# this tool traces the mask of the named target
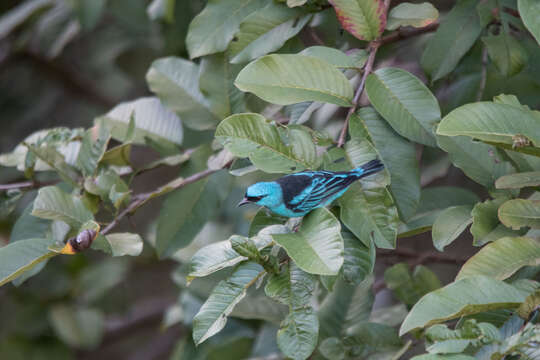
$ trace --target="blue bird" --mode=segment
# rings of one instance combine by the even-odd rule
[[[325,206],[341,196],[350,186],[355,181],[371,174],[381,171],[384,167],[380,160],[372,160],[361,166],[350,171],[339,172],[325,171],[306,171],[288,175],[271,182],[259,182],[248,187],[243,200],[237,206],[251,203],[264,206],[276,214],[287,217],[302,217],[314,209]]]

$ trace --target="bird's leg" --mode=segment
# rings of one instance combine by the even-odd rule
[[[289,219],[286,224],[287,227],[293,232],[297,232],[299,229],[303,218],[301,217],[296,217],[292,218],[289,218]]]

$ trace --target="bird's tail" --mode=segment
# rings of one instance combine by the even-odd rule
[[[360,178],[364,177],[377,172],[381,171],[384,167],[383,163],[380,160],[376,159],[370,161],[363,165],[357,168],[352,170],[351,172],[354,173]]]

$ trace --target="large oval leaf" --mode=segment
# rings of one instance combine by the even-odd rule
[[[373,40],[379,36],[383,32],[386,25],[386,9],[382,0],[329,0],[336,12],[338,19],[343,27],[354,36],[361,40]]]
[[[446,187],[436,186],[422,189],[420,201],[416,214],[407,223],[400,226],[400,237],[410,236],[427,231],[431,228],[434,222],[442,211],[449,207],[461,205],[473,205],[479,201],[479,197],[471,191],[461,187]]]
[[[0,248],[0,286],[14,279],[26,271],[30,270],[36,265],[44,261],[53,256],[57,255],[57,253],[47,250],[52,240],[43,238],[37,238],[33,239],[27,239],[14,242]]]
[[[473,219],[471,213],[473,207],[469,205],[462,205],[447,208],[446,210],[442,211],[433,224],[432,231],[433,244],[438,251],[443,251],[444,247],[451,243],[464,231],[467,226],[471,224]]]
[[[510,162],[505,160],[497,151],[496,147],[476,141],[467,137],[461,136],[437,136],[437,141],[441,149],[448,153],[453,164],[460,169],[470,178],[476,182],[488,188],[492,188],[496,179],[503,175],[514,172],[514,169]]]
[[[318,161],[314,143],[307,139],[311,137],[299,128],[293,128],[289,133],[291,147],[284,144],[276,126],[269,124],[261,114],[235,114],[222,121],[216,130],[215,137],[234,155],[242,157],[248,157],[256,167],[266,172],[275,173],[284,173],[300,171],[309,168],[315,168]]]
[[[527,63],[528,59],[528,54],[525,48],[520,44],[518,40],[505,32],[501,32],[500,34],[483,37],[482,40],[486,47],[489,55],[491,59],[501,73],[506,77],[510,77],[521,72]]]
[[[79,198],[66,193],[56,186],[48,186],[40,189],[34,203],[32,215],[42,218],[52,220],[59,220],[64,222],[77,229],[86,222],[93,219],[93,215],[85,206]]]
[[[202,11],[190,22],[188,33],[186,39],[186,43],[190,58],[194,58],[214,53],[221,52],[226,49],[229,43],[233,38],[243,20],[252,13],[264,7],[268,1],[264,0],[232,0],[226,1],[214,0],[210,0]]]
[[[369,75],[366,82],[366,91],[371,103],[377,110],[399,134],[413,141],[430,146],[435,146],[434,128],[441,115],[437,100],[426,86],[415,76],[404,70],[393,68],[382,68]]]
[[[226,325],[227,317],[232,311],[235,305],[245,297],[247,289],[256,282],[257,279],[265,273],[262,267],[258,264],[252,262],[248,262],[240,265],[228,279],[220,282],[214,289],[193,320],[193,339],[196,345],[201,343],[221,330]]]
[[[423,53],[421,61],[422,66],[433,82],[452,72],[461,59],[469,50],[473,46],[481,32],[482,28],[476,8],[478,2],[475,0],[459,1],[444,19],[434,36],[430,39]]]
[[[538,44],[540,44],[540,19],[538,15],[540,12],[540,3],[536,0],[518,0],[518,8],[520,16],[523,22],[532,35],[534,36]]]
[[[371,139],[380,155],[385,166],[389,172],[391,180],[390,189],[400,214],[400,217],[404,222],[413,216],[418,206],[420,198],[420,180],[418,162],[416,156],[415,144],[405,139],[395,132],[372,108],[367,107],[358,110],[358,116],[364,123]],[[357,125],[356,117],[351,117],[350,122],[351,130]]]
[[[518,189],[526,187],[540,186],[540,171],[533,171],[531,172],[525,172],[507,175],[503,176],[496,180],[495,185],[497,189]]]
[[[493,242],[485,246],[465,263],[456,277],[456,280],[469,276],[476,275],[485,275],[499,280],[503,280],[509,277],[519,269],[524,266],[533,266],[540,265],[540,241],[526,237],[504,237]]]
[[[285,42],[300,32],[310,19],[312,15],[306,15],[304,10],[290,8],[283,4],[275,2],[270,2],[267,6],[257,11],[246,18],[240,26],[240,30],[236,34],[228,49],[232,63],[244,63],[277,50],[282,47]]]
[[[132,142],[140,144],[146,144],[145,137],[148,137],[157,142],[180,145],[182,143],[183,135],[182,123],[178,117],[170,110],[161,104],[160,100],[154,97],[147,97],[136,100],[119,104],[106,114],[95,119],[96,123],[100,125],[104,125],[108,127],[113,138],[124,142],[131,117],[133,116],[135,123],[135,130]]]
[[[394,30],[402,26],[424,27],[436,21],[439,14],[437,9],[431,4],[426,2],[420,4],[406,3],[402,3],[396,6],[389,11],[386,27],[387,30]]]
[[[216,125],[219,120],[209,109],[209,102],[203,95],[199,89],[199,66],[192,62],[179,58],[171,57],[156,60],[152,64],[146,75],[146,79],[148,83],[150,90],[156,94],[167,107],[176,112],[184,122],[189,127],[199,130],[211,128]]]
[[[236,79],[235,84],[240,90],[253,93],[264,100],[277,104],[286,105],[307,101],[316,101],[332,103],[341,106],[352,106],[353,91],[349,81],[338,69],[324,61],[309,56],[297,55],[284,55],[274,54],[262,57],[250,63],[241,71]]]
[[[300,229],[296,233],[272,235],[273,239],[279,244],[285,248],[288,254],[301,269],[309,273],[325,275],[336,275],[339,271],[344,261],[343,254],[344,246],[340,231],[341,227],[338,220],[334,217],[330,211],[325,208],[320,208],[313,211],[304,217]]]
[[[505,104],[488,102],[479,102],[464,105],[454,110],[444,117],[437,129],[437,134],[447,136],[455,136],[462,135],[488,142],[501,143],[512,145],[516,136],[524,136],[532,142],[536,147],[540,147],[540,115],[535,115],[535,113],[515,106]]]
[[[278,275],[272,275],[269,279],[265,288],[266,294],[276,300],[289,306],[289,314],[281,323],[280,329],[277,334],[277,342],[280,349],[286,356],[295,360],[305,360],[311,355],[317,344],[319,329],[319,323],[317,315],[311,305],[312,301],[313,293],[316,287],[317,278],[314,276],[301,270],[294,262],[289,262]]]
[[[475,205],[471,213],[473,221],[470,231],[473,236],[473,245],[480,246],[488,242],[496,240],[505,236],[520,235],[516,232],[515,232],[501,224],[498,218],[498,207],[504,202],[506,198],[497,198],[497,199],[480,202]]]
[[[529,293],[504,282],[485,276],[477,275],[458,280],[442,288],[427,294],[414,305],[402,324],[400,330],[400,336],[414,329],[428,326],[466,315],[502,308],[514,308],[524,301]]]
[[[516,230],[526,226],[531,228],[540,229],[540,200],[514,199],[503,203],[498,210],[498,217],[503,224]]]
[[[344,231],[343,230],[342,235],[344,242],[344,252],[343,275],[345,280],[352,284],[358,284],[361,282],[373,272],[375,263],[376,253],[375,245],[371,243],[369,247],[365,245],[351,233]]]

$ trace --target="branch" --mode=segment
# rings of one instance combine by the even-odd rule
[[[101,232],[102,236],[111,231],[125,216],[134,213],[138,208],[142,206],[148,201],[156,197],[158,197],[202,179],[222,169],[207,169],[203,171],[190,176],[184,179],[182,178],[178,178],[164,185],[153,191],[137,195],[132,202],[109,223]],[[223,168],[227,168],[230,164],[230,162],[223,166]]]
[[[32,189],[39,188],[44,186],[53,185],[61,181],[58,179],[54,180],[41,182],[35,180],[33,181],[31,180],[22,182],[7,184],[0,184],[0,191],[15,189]]]
[[[349,109],[342,129],[338,141],[338,147],[342,147],[344,145],[348,126],[350,118],[356,110],[358,106],[359,101],[364,89],[367,76],[371,73],[379,44],[379,43],[375,41],[370,44],[371,50],[359,85],[356,91],[355,95],[353,99],[352,105]]]
[[[482,59],[481,66],[482,64],[481,77],[479,87],[477,94],[476,99],[477,102],[481,101],[483,96],[486,84],[487,76],[487,72],[488,56],[487,47],[484,46],[482,52]]]
[[[380,45],[384,45],[395,42],[412,37],[416,36],[435,31],[439,27],[439,23],[433,23],[429,25],[421,28],[411,28],[413,29],[402,28],[381,38],[380,41]]]
[[[412,249],[408,248],[397,248],[391,251],[381,251],[377,252],[377,257],[382,257],[393,258],[391,257],[405,258],[409,259],[410,265],[415,266],[420,264],[433,263],[445,263],[449,264],[460,265],[466,262],[468,258],[461,257],[445,253],[430,251],[418,252]]]

